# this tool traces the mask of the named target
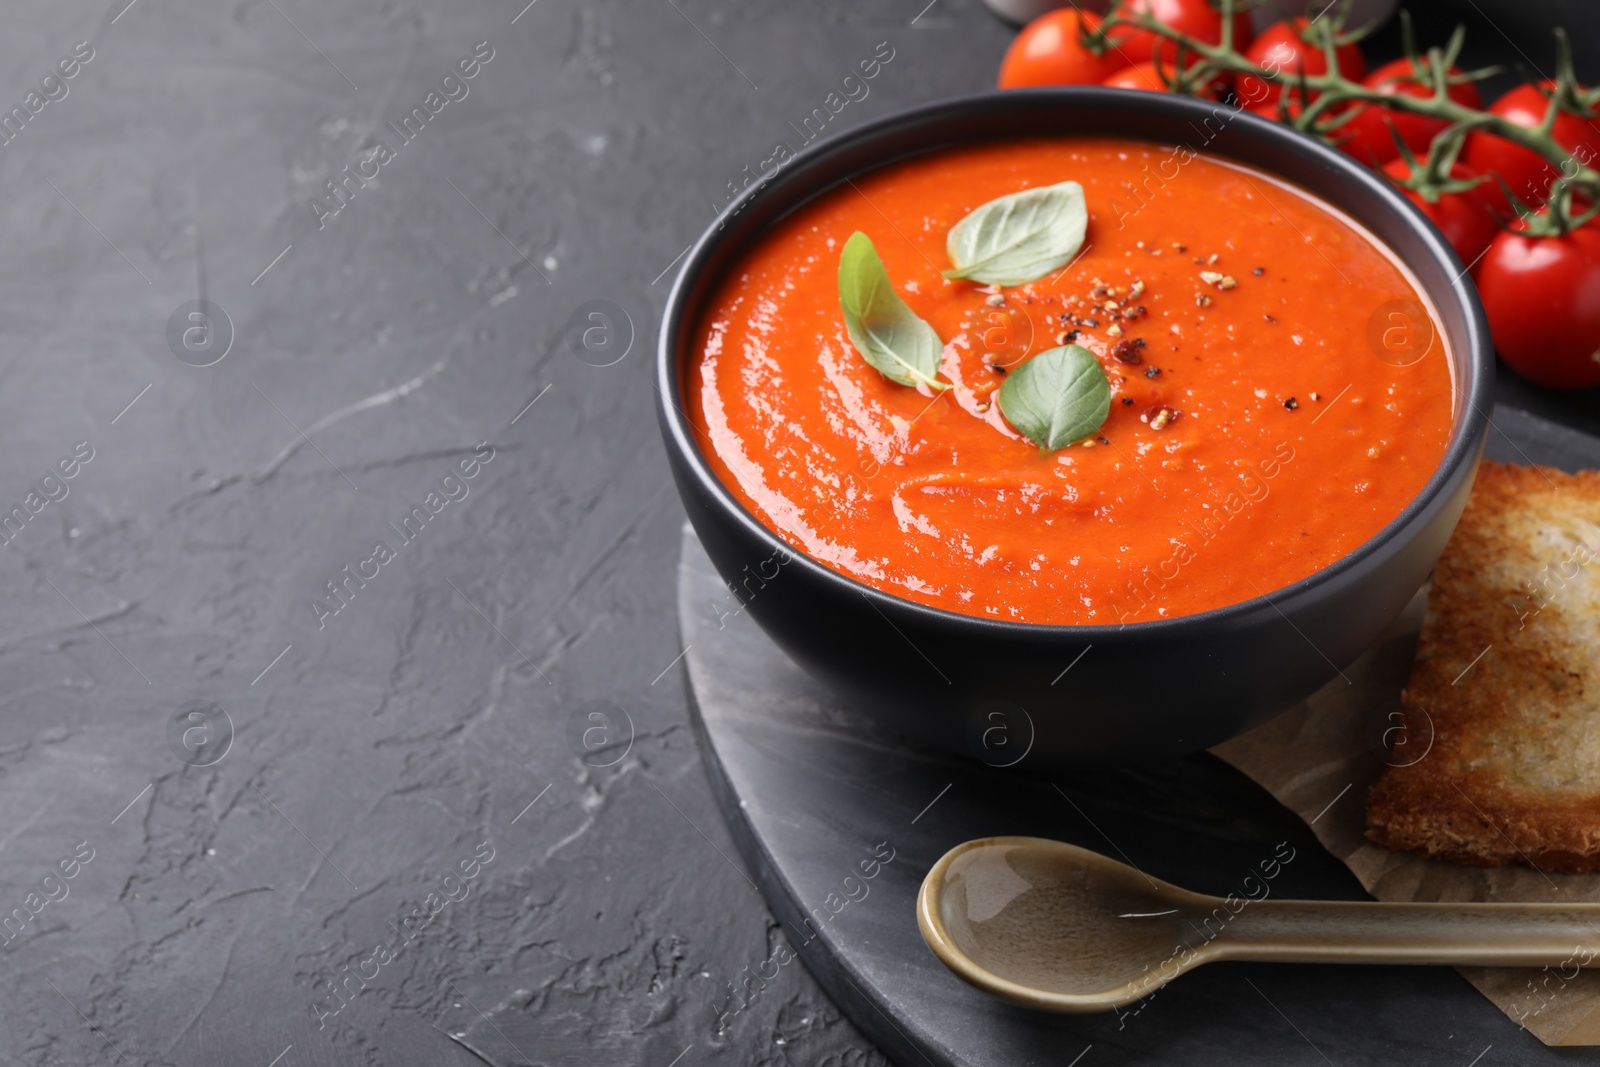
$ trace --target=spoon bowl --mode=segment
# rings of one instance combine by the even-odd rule
[[[1073,845],[1031,837],[993,837],[966,842],[944,855],[925,878],[918,896],[918,927],[935,955],[962,979],[992,994],[1036,1008],[1073,1013],[1108,1011],[1137,1001],[1188,970],[1214,960],[1583,967],[1600,964],[1600,904],[1450,904],[1294,901],[1200,895],[1148,876],[1130,866]]]

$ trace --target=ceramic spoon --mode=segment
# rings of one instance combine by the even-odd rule
[[[917,899],[920,932],[940,960],[964,980],[1000,997],[1047,1010],[1078,1013],[1106,1011],[1135,1002],[1185,971],[1214,960],[1573,967],[1600,964],[1600,904],[1462,904],[1342,902],[1225,899],[1193,893],[1147,876],[1124,864],[1066,843],[1030,837],[1000,837],[969,841],[948,852],[926,876]]]

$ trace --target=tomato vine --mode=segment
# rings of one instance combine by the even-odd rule
[[[1146,31],[1173,42],[1177,53],[1171,69],[1158,72],[1170,91],[1198,96],[1218,77],[1252,76],[1285,89],[1277,103],[1282,121],[1336,145],[1342,129],[1364,105],[1423,116],[1449,123],[1434,136],[1425,158],[1402,183],[1429,198],[1496,180],[1520,216],[1519,231],[1531,236],[1562,236],[1600,214],[1600,172],[1567,148],[1552,132],[1560,115],[1572,115],[1587,121],[1600,115],[1600,87],[1584,88],[1575,76],[1570,39],[1562,29],[1555,30],[1558,54],[1556,79],[1540,91],[1548,101],[1542,123],[1524,127],[1492,111],[1467,105],[1451,97],[1452,87],[1498,74],[1498,66],[1460,73],[1454,69],[1466,41],[1465,27],[1458,27],[1444,45],[1417,50],[1408,13],[1402,11],[1404,47],[1420,86],[1431,91],[1420,95],[1387,92],[1342,75],[1337,50],[1363,40],[1375,27],[1348,28],[1349,2],[1332,6],[1302,28],[1303,39],[1326,54],[1327,71],[1315,73],[1255,63],[1235,46],[1232,17],[1251,6],[1248,0],[1215,0],[1221,17],[1220,40],[1213,45],[1118,3],[1098,24],[1080,23],[1080,45],[1098,56],[1116,48],[1122,30]],[[1476,134],[1494,136],[1535,153],[1558,172],[1541,206],[1523,199],[1528,190],[1512,190],[1487,174],[1463,181],[1450,175],[1467,137]]]

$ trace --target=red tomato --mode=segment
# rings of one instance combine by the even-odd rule
[[[1400,156],[1395,141],[1396,134],[1415,154],[1426,155],[1433,138],[1450,124],[1444,120],[1396,111],[1373,105],[1364,105],[1339,130],[1337,136],[1343,138],[1341,146],[1347,153],[1372,165],[1382,164]],[[1432,96],[1431,74],[1425,74],[1407,58],[1403,57],[1380,67],[1365,79],[1363,85],[1389,95],[1404,95],[1423,98]],[[1476,109],[1481,107],[1481,99],[1475,84],[1467,82],[1450,86],[1448,93],[1450,98],[1463,105]],[[1461,72],[1453,66],[1448,73],[1455,75]]]
[[[1414,190],[1406,189],[1401,190],[1442,232],[1466,265],[1474,265],[1500,230],[1496,215],[1494,194],[1488,191],[1493,183],[1481,183],[1468,191],[1442,193],[1436,201],[1430,203]],[[1413,169],[1404,158],[1397,158],[1384,165],[1381,169],[1392,178],[1403,179],[1410,177]],[[1458,161],[1451,169],[1450,177],[1458,181],[1477,177],[1476,173]]]
[[[1098,84],[1129,63],[1114,47],[1098,57],[1080,44],[1080,18],[1083,28],[1091,30],[1099,28],[1101,17],[1069,7],[1049,12],[1028,24],[1012,42],[1001,64],[997,86],[1002,89],[1035,86],[1071,84]]]
[[[1548,193],[1550,184],[1558,175],[1558,169],[1532,151],[1499,137],[1484,133],[1474,133],[1468,137],[1461,159],[1480,172],[1497,174],[1519,199],[1527,203],[1540,203]],[[1600,124],[1568,113],[1557,115],[1552,130],[1553,137],[1572,153],[1572,160],[1586,166],[1600,156]],[[1550,102],[1536,85],[1525,84],[1507,93],[1492,104],[1489,111],[1520,126],[1537,127],[1542,121]],[[1547,80],[1541,85],[1548,91],[1554,85]]]
[[[1511,368],[1531,382],[1557,389],[1578,389],[1600,385],[1600,264],[1600,225],[1592,222],[1562,237],[1531,238],[1509,230],[1494,238],[1477,271],[1476,279],[1498,353]]]
[[[1341,150],[1362,162],[1367,163],[1372,162],[1357,150],[1352,141],[1346,139],[1344,125],[1331,130],[1329,135],[1332,146]],[[1246,109],[1250,112],[1275,121],[1283,121],[1279,111],[1282,98],[1275,100],[1257,104]],[[1297,119],[1303,110],[1303,105],[1297,94],[1290,97],[1288,105],[1288,119]],[[1323,113],[1320,120],[1325,119],[1331,120],[1342,112],[1343,108],[1335,108]]]
[[[1275,121],[1281,121],[1284,117],[1280,112],[1280,100],[1275,100],[1258,103],[1245,108],[1250,112]],[[1297,118],[1303,109],[1301,101],[1296,98],[1290,98],[1288,105],[1288,119]]]
[[[1223,19],[1210,0],[1127,0],[1119,5],[1127,16],[1148,16],[1170,28],[1210,45],[1221,44]],[[1125,57],[1133,63],[1147,62],[1157,57],[1165,63],[1176,63],[1176,46],[1174,42],[1148,30],[1127,30],[1117,46]],[[1248,12],[1239,12],[1233,16],[1233,48],[1243,51],[1252,41],[1252,24]]]
[[[1156,62],[1142,62],[1124,68],[1105,80],[1102,84],[1112,87],[1135,90],[1163,92],[1170,91],[1164,78],[1170,80],[1174,74],[1171,64],[1161,63],[1159,70]],[[1226,83],[1219,77],[1208,82],[1194,95],[1211,100],[1219,100],[1226,89]]]
[[[1305,17],[1276,23],[1256,38],[1245,52],[1245,57],[1258,66],[1278,69],[1289,82],[1303,70],[1306,75],[1319,75],[1327,72],[1326,56],[1322,48],[1306,41],[1301,33],[1309,24]],[[1252,75],[1242,75],[1238,81],[1238,94],[1247,107],[1277,100],[1286,81],[1270,83]],[[1366,71],[1365,60],[1357,45],[1349,44],[1338,47],[1336,53],[1339,73],[1352,80],[1360,79]]]

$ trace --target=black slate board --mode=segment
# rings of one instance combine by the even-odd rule
[[[686,525],[679,579],[679,609],[696,723],[714,789],[738,845],[784,931],[767,959],[745,969],[717,998],[726,1025],[761,998],[795,952],[862,1029],[902,1065],[1248,1064],[1402,1062],[1418,1067],[1572,1062],[1594,1051],[1549,1049],[1521,1030],[1449,968],[1219,964],[1192,973],[1123,1014],[1064,1017],[1022,1010],[969,988],[947,971],[923,945],[914,918],[914,898],[923,875],[945,850],[966,839],[996,834],[1026,834],[1062,839],[1125,858],[1156,876],[1199,891],[1226,894],[1285,842],[1295,851],[1275,881],[1278,896],[1361,900],[1365,894],[1347,868],[1323,852],[1302,822],[1249,780],[1207,753],[1160,770],[1118,771],[1049,780],[917,750],[878,730],[796,668],[737,607]],[[1600,468],[1600,441],[1518,411],[1498,411],[1487,451],[1493,459]]]

